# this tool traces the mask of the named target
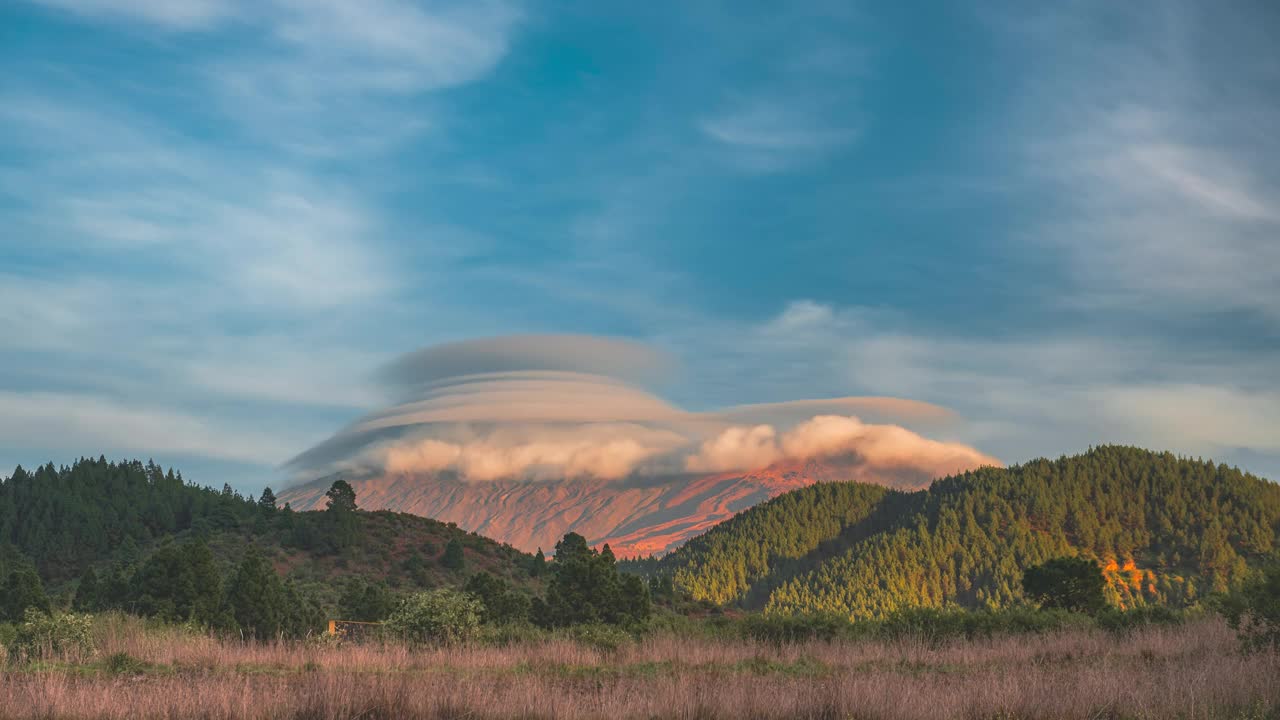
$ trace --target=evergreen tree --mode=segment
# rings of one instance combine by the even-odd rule
[[[326,510],[333,512],[353,512],[357,509],[355,492],[351,485],[344,480],[339,479],[334,482],[326,493]]]
[[[340,551],[354,544],[358,538],[356,494],[350,484],[343,480],[336,480],[327,492],[326,516],[329,521],[329,531],[328,540],[333,551]]]
[[[0,622],[20,622],[27,608],[34,608],[47,612],[51,607],[39,575],[28,559],[19,555],[7,559],[5,576],[0,581]]]
[[[288,637],[305,637],[322,629],[325,621],[324,611],[319,601],[313,594],[301,591],[290,578],[283,583],[283,608],[281,620],[281,632]]]
[[[276,512],[276,504],[277,500],[275,495],[270,487],[265,487],[258,501],[258,507],[269,514]]]
[[[30,473],[19,466],[9,478],[0,480],[0,543],[8,541],[31,558],[43,579],[55,586],[77,579],[90,565],[117,562],[133,565],[155,541],[202,524],[208,529],[237,527],[254,515],[254,504],[234,495],[184,484],[180,474],[136,461],[110,462],[101,457],[97,459],[82,458],[69,467],[56,468],[51,462]]]
[[[1022,582],[1023,593],[1046,608],[1059,608],[1079,612],[1093,613],[1102,610],[1106,605],[1104,594],[1105,580],[1101,570],[1095,561],[1081,557],[1062,557],[1026,569]]]
[[[449,541],[446,546],[442,559],[442,565],[450,570],[459,571],[463,570],[465,566],[465,558],[462,545],[458,538],[454,535]]]
[[[549,627],[599,622],[621,624],[641,621],[648,617],[650,610],[650,596],[643,582],[638,576],[625,580],[619,574],[612,552],[607,545],[599,552],[592,550],[582,536],[576,533],[568,533],[557,543],[554,568],[544,602],[533,609],[534,620]]]
[[[530,600],[528,596],[514,589],[506,582],[486,572],[481,572],[472,576],[463,589],[479,599],[485,608],[482,614],[483,622],[491,624],[502,624],[527,620],[530,612]]]
[[[141,565],[133,577],[132,585],[134,602],[131,607],[137,612],[176,621],[189,620],[211,625],[218,617],[221,582],[212,553],[202,541],[194,540],[180,545],[167,540]]]
[[[350,580],[339,600],[339,614],[342,619],[367,622],[379,622],[384,620],[395,608],[398,603],[396,596],[385,583],[380,582],[374,583],[358,577]]]
[[[91,565],[83,573],[77,585],[73,602],[73,609],[82,612],[93,612],[100,609],[99,600],[100,589],[97,574]]]
[[[251,546],[228,582],[226,592],[226,605],[231,618],[239,629],[248,636],[264,639],[275,637],[282,631],[287,609],[284,588],[279,577],[269,563],[256,548]]]
[[[402,566],[402,571],[414,584],[419,586],[426,585],[429,579],[427,571],[427,566],[422,554],[415,549],[411,553]]]

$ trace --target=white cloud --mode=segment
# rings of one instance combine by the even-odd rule
[[[685,468],[692,472],[718,472],[764,468],[774,463],[781,458],[782,454],[777,445],[777,431],[770,425],[738,426],[727,428],[714,437],[703,442],[697,452],[685,459]]]

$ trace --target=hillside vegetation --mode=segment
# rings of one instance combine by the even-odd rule
[[[935,481],[929,489],[906,494],[853,483],[824,484],[794,491],[738,515],[655,564],[693,599],[763,608],[770,613],[836,612],[855,618],[880,618],[910,607],[1002,608],[1023,602],[1021,579],[1026,568],[1058,556],[1085,555],[1102,564],[1111,603],[1124,608],[1148,604],[1189,605],[1208,593],[1226,591],[1246,578],[1250,564],[1275,550],[1280,529],[1280,486],[1227,466],[1126,447],[1104,446],[1074,457],[1035,461],[1008,468],[986,468]]]
[[[341,513],[295,512],[290,507],[277,508],[269,488],[257,499],[243,497],[226,486],[220,491],[187,483],[180,473],[136,461],[111,462],[103,459],[82,459],[67,468],[47,464],[30,473],[19,466],[8,479],[0,479],[0,567],[8,556],[29,559],[52,593],[70,595],[89,577],[108,605],[118,598],[128,608],[130,587],[157,552],[183,548],[178,560],[191,565],[207,547],[215,573],[227,577],[252,546],[279,573],[332,611],[347,582],[356,578],[404,590],[446,586],[461,587],[472,573],[484,571],[527,589],[539,586],[540,560],[507,546],[434,520],[390,511]],[[165,554],[151,564],[164,569]]]

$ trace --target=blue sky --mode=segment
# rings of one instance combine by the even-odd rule
[[[516,332],[566,332],[626,336],[673,354],[683,371],[662,393],[685,409],[861,394],[917,399],[953,408],[963,419],[943,434],[1011,462],[1119,441],[1219,459],[1280,478],[1280,109],[1280,16],[1273,3],[1074,3],[1029,10],[1021,3],[685,3],[551,4],[301,0],[41,0],[0,6],[0,468],[91,455],[154,457],[199,481],[253,490],[284,479],[278,465],[384,401],[373,371],[400,354],[435,343]]]

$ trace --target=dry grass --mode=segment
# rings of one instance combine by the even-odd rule
[[[398,646],[238,643],[173,630],[145,631],[140,621],[124,618],[101,626],[97,660],[88,664],[11,665],[0,671],[0,718],[281,718],[349,720],[355,718],[887,718],[1263,718],[1280,716],[1280,658],[1275,654],[1242,655],[1232,634],[1220,622],[1205,619],[1183,627],[1146,629],[1121,639],[1098,631],[1076,630],[1053,635],[1008,637],[936,647],[907,642],[817,642],[780,646],[741,641],[656,636],[609,652],[558,639],[506,647],[462,647],[413,650]],[[107,659],[119,652],[138,662],[114,671]]]

